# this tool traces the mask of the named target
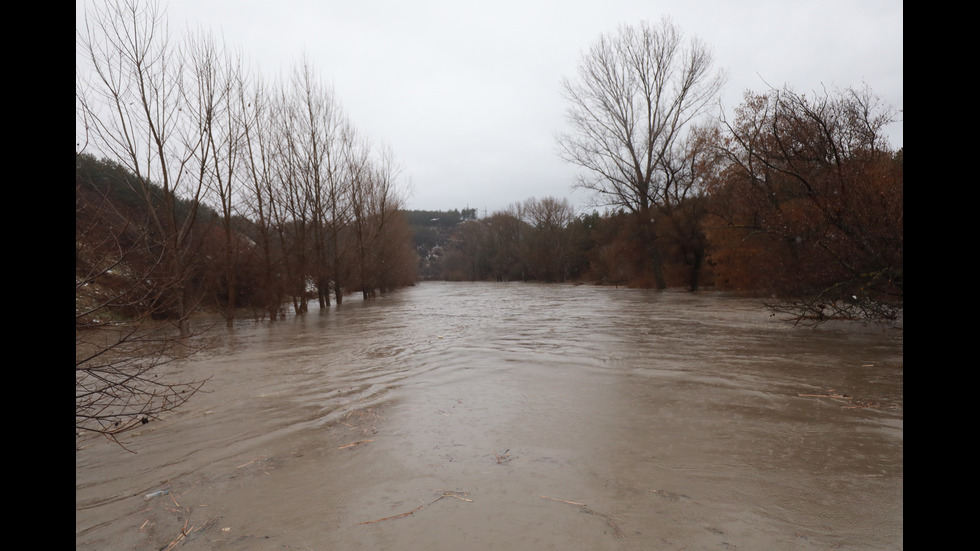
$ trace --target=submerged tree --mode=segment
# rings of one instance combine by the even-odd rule
[[[716,126],[695,127],[663,160],[663,185],[658,188],[658,230],[666,239],[666,246],[670,252],[669,257],[676,269],[686,271],[686,280],[691,291],[698,291],[703,271],[708,253],[708,240],[704,225],[709,213],[710,198],[708,192],[710,185],[725,166],[724,156],[720,147],[720,132]]]
[[[191,70],[197,85],[197,96],[203,131],[203,146],[197,150],[200,177],[207,195],[220,211],[221,238],[220,243],[220,258],[216,260],[215,280],[218,293],[224,300],[219,302],[228,327],[232,327],[238,306],[237,299],[242,257],[248,248],[242,245],[234,220],[239,216],[239,201],[244,189],[240,189],[242,180],[245,126],[250,120],[245,114],[241,100],[249,85],[241,59],[228,55],[207,33],[198,33],[190,38],[185,45]]]
[[[194,346],[168,323],[154,319],[154,314],[171,293],[166,282],[157,282],[156,277],[164,257],[147,234],[146,226],[136,213],[143,212],[125,180],[133,178],[125,168],[80,154],[76,159],[76,431],[78,437],[88,433],[101,434],[117,442],[120,435],[179,406],[201,389],[205,381],[178,381],[159,373],[159,367],[194,352]]]
[[[660,202],[671,171],[671,158],[675,156],[688,124],[704,113],[717,96],[725,80],[724,74],[712,71],[713,56],[709,48],[695,38],[686,43],[679,29],[665,17],[658,25],[621,26],[616,34],[602,35],[583,56],[578,69],[578,81],[563,81],[564,95],[569,104],[567,116],[572,131],[557,137],[563,158],[584,170],[577,183],[579,187],[593,192],[599,205],[625,209],[634,215],[649,257],[649,264],[658,287],[666,286],[654,222],[654,207]]]
[[[411,245],[410,233],[401,208],[404,201],[396,185],[401,171],[390,148],[385,147],[369,160],[363,178],[353,181],[351,203],[355,218],[354,229],[358,261],[356,265],[360,289],[365,299],[373,298],[377,292],[385,293],[395,288],[412,284],[417,276],[418,257]]]
[[[528,263],[532,276],[538,281],[565,281],[569,272],[570,236],[569,227],[575,219],[574,209],[567,199],[560,199],[553,197],[545,197],[541,199],[531,198],[524,201],[521,211],[525,219],[531,227],[526,238]]]
[[[89,155],[76,151],[76,430],[103,434],[111,439],[176,407],[200,389],[203,382],[169,381],[155,369],[192,351],[190,317],[201,295],[195,280],[200,277],[199,248],[203,242],[197,214],[209,182],[206,177],[210,149],[206,142],[207,92],[182,51],[170,40],[162,10],[154,3],[120,0],[86,9],[85,26],[75,32],[80,61],[76,66],[76,114],[84,124],[84,143],[112,161],[113,170],[97,167]],[[126,199],[122,202],[107,200],[112,187]],[[126,213],[118,210],[127,200],[130,208]]]
[[[713,191],[720,221],[713,233],[718,250],[716,256],[723,276],[742,285],[769,288],[787,300],[773,306],[780,311],[791,312],[796,320],[857,319],[894,320],[900,315],[903,299],[903,169],[901,152],[891,151],[882,131],[894,118],[894,111],[867,88],[838,90],[810,97],[785,89],[763,94],[748,94],[734,121],[728,123],[727,157],[730,165]]]
[[[274,134],[276,105],[268,86],[257,78],[249,89],[240,89],[237,99],[243,119],[241,140],[242,148],[242,166],[243,210],[250,220],[259,258],[259,289],[256,298],[263,311],[273,321],[278,320],[284,299],[284,292],[280,276],[284,262],[279,237],[278,193],[275,185]]]
[[[76,151],[76,396],[77,428],[113,436],[178,405],[201,387],[198,383],[164,383],[152,369],[185,355],[193,345],[190,317],[202,305],[219,307],[231,328],[238,308],[249,303],[276,320],[284,311],[283,303],[291,298],[295,313],[306,313],[311,283],[315,285],[325,308],[332,289],[339,305],[344,293],[361,289],[367,299],[380,291],[413,283],[417,262],[400,208],[397,174],[390,151],[377,156],[343,115],[336,99],[305,60],[286,83],[269,86],[248,74],[242,60],[203,32],[185,34],[179,42],[169,35],[164,11],[154,0],[104,0],[86,8],[84,25],[76,29],[76,123],[82,123]],[[104,161],[97,161],[85,148],[93,149]]]

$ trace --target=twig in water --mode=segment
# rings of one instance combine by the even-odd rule
[[[463,492],[444,490],[436,490],[442,492],[439,498],[433,501],[433,503],[445,497],[452,497],[464,501],[468,502],[472,502],[474,501],[463,496],[469,495],[467,492]]]
[[[184,525],[181,530],[181,534],[176,537],[165,549],[165,551],[169,551],[175,548],[180,541],[187,536],[188,532],[187,525],[189,519],[185,521]]]
[[[502,453],[502,454],[498,455],[494,450],[493,452],[495,456],[496,460],[498,464],[504,463],[511,460],[508,456],[509,448]]]
[[[375,440],[376,439],[370,439],[366,440],[363,440],[350,443],[347,444],[339,447],[338,449],[343,449],[353,447],[363,443],[371,442]]]
[[[619,538],[624,536],[611,516],[594,510],[588,507],[586,504],[582,503],[559,499],[538,494],[540,497],[554,501],[560,502],[573,505],[580,507],[581,511],[590,515],[597,516],[605,520],[606,524],[612,529],[615,537]]]
[[[549,497],[550,496],[539,495],[539,497],[568,504],[570,504],[584,507],[587,505],[583,503],[582,503],[565,500]]]
[[[242,468],[261,459],[262,458],[256,458],[244,464],[237,466],[236,469]]]
[[[425,507],[424,501],[420,506],[410,511],[396,515],[382,518],[374,520],[357,523],[359,525],[374,523],[383,521],[396,519],[405,517],[410,515]]]
[[[422,500],[422,504],[414,509],[400,514],[373,520],[356,523],[357,525],[361,525],[402,518],[411,515],[424,507],[427,504]],[[445,497],[451,497],[468,502],[474,501],[465,497],[469,493],[446,490],[435,490],[443,493],[431,503],[434,503]]]

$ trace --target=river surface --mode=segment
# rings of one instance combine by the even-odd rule
[[[349,299],[342,305],[277,322],[244,320],[229,331],[220,325],[212,349],[165,369],[160,376],[188,380],[211,377],[204,390],[181,408],[123,438],[130,452],[100,439],[76,440],[76,549],[83,550],[563,550],[899,550],[903,548],[903,337],[900,331],[834,322],[812,328],[794,327],[773,317],[756,301],[716,294],[562,285],[429,282],[370,301]]]

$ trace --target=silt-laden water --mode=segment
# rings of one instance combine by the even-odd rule
[[[81,441],[76,456],[76,549],[199,550],[604,550],[794,549],[899,550],[903,548],[903,337],[900,331],[834,322],[812,328],[794,327],[775,318],[755,301],[716,294],[537,284],[428,282],[369,302],[350,299],[341,306],[278,322],[244,321],[231,330],[217,329],[216,346],[160,375],[189,381],[210,377],[204,394],[123,439],[135,454],[101,440]]]

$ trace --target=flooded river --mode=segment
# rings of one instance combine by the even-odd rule
[[[243,321],[230,331],[220,327],[214,348],[168,370],[166,376],[190,381],[210,377],[205,393],[123,439],[134,454],[99,439],[76,443],[76,549],[83,550],[536,550],[899,550],[903,548],[903,334],[839,322],[804,329],[778,321],[755,301],[714,294],[555,285],[427,282],[366,303],[353,298],[338,307],[279,322]]]

